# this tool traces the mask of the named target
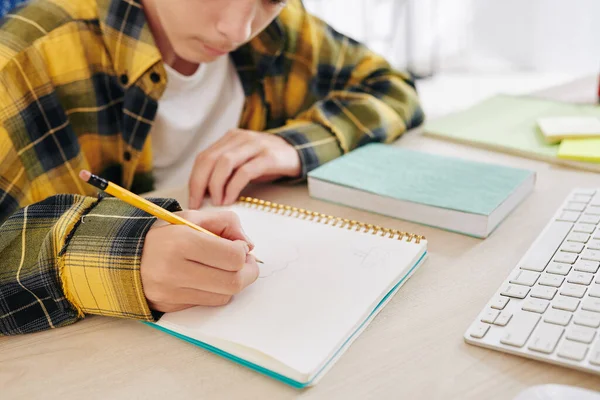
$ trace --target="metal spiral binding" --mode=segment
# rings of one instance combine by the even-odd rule
[[[367,224],[358,221],[345,219],[307,210],[250,197],[240,197],[238,201],[247,206],[283,215],[309,220],[328,225],[380,236],[392,239],[402,240],[406,238],[407,243],[414,241],[418,244],[422,240],[427,240],[424,236],[397,230],[385,228],[377,225]]]

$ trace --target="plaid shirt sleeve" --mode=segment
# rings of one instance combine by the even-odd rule
[[[117,199],[108,197],[98,198],[76,195],[54,195],[45,200],[20,209],[8,218],[0,228],[0,311],[0,335],[10,335],[34,332],[68,325],[89,314],[153,321],[154,317],[146,302],[139,273],[144,237],[156,218]],[[180,209],[176,201],[165,199],[151,199],[155,204],[173,211]]]
[[[140,265],[145,236],[155,220],[152,216],[115,198],[98,198],[75,195],[56,195],[45,200],[22,208],[9,217],[0,228],[0,321],[0,335],[30,333],[71,324],[88,314],[92,314],[152,321],[154,317],[145,300],[140,274]],[[155,204],[173,211],[180,209],[176,201],[165,199],[151,199]]]
[[[364,45],[335,31],[331,26],[307,12],[299,2],[290,2],[288,11],[283,13],[281,17],[287,39],[283,55],[288,61],[287,81],[280,106],[292,109],[299,105],[300,111],[281,127],[269,131],[284,138],[298,150],[303,166],[302,179],[313,169],[368,142],[392,142],[407,130],[420,125],[424,120],[414,83],[408,75],[393,69],[383,57],[371,51]],[[272,104],[276,109],[280,105]]]

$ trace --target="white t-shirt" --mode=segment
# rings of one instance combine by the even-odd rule
[[[225,55],[211,63],[201,65],[192,76],[184,76],[165,64],[168,79],[165,91],[159,102],[157,115],[151,133],[154,173],[156,189],[187,185],[196,156],[203,150],[226,134],[228,130],[237,127],[242,113],[245,97],[239,77],[230,58]]]

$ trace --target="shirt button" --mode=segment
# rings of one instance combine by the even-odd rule
[[[150,76],[151,81],[154,83],[159,83],[161,79],[161,78],[159,74],[155,72],[152,72]]]
[[[127,85],[129,81],[128,76],[125,74],[124,74],[120,76],[120,80],[122,84],[123,85]]]
[[[129,151],[125,151],[123,155],[124,156],[124,160],[126,161],[130,161],[132,157],[132,155]]]

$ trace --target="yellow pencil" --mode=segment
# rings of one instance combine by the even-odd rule
[[[195,224],[169,211],[164,209],[149,201],[115,184],[93,174],[86,170],[82,170],[79,175],[82,180],[129,204],[142,210],[160,219],[172,224],[181,225],[185,225],[195,230],[217,237],[218,235]],[[262,261],[256,258],[257,263],[263,263]]]

